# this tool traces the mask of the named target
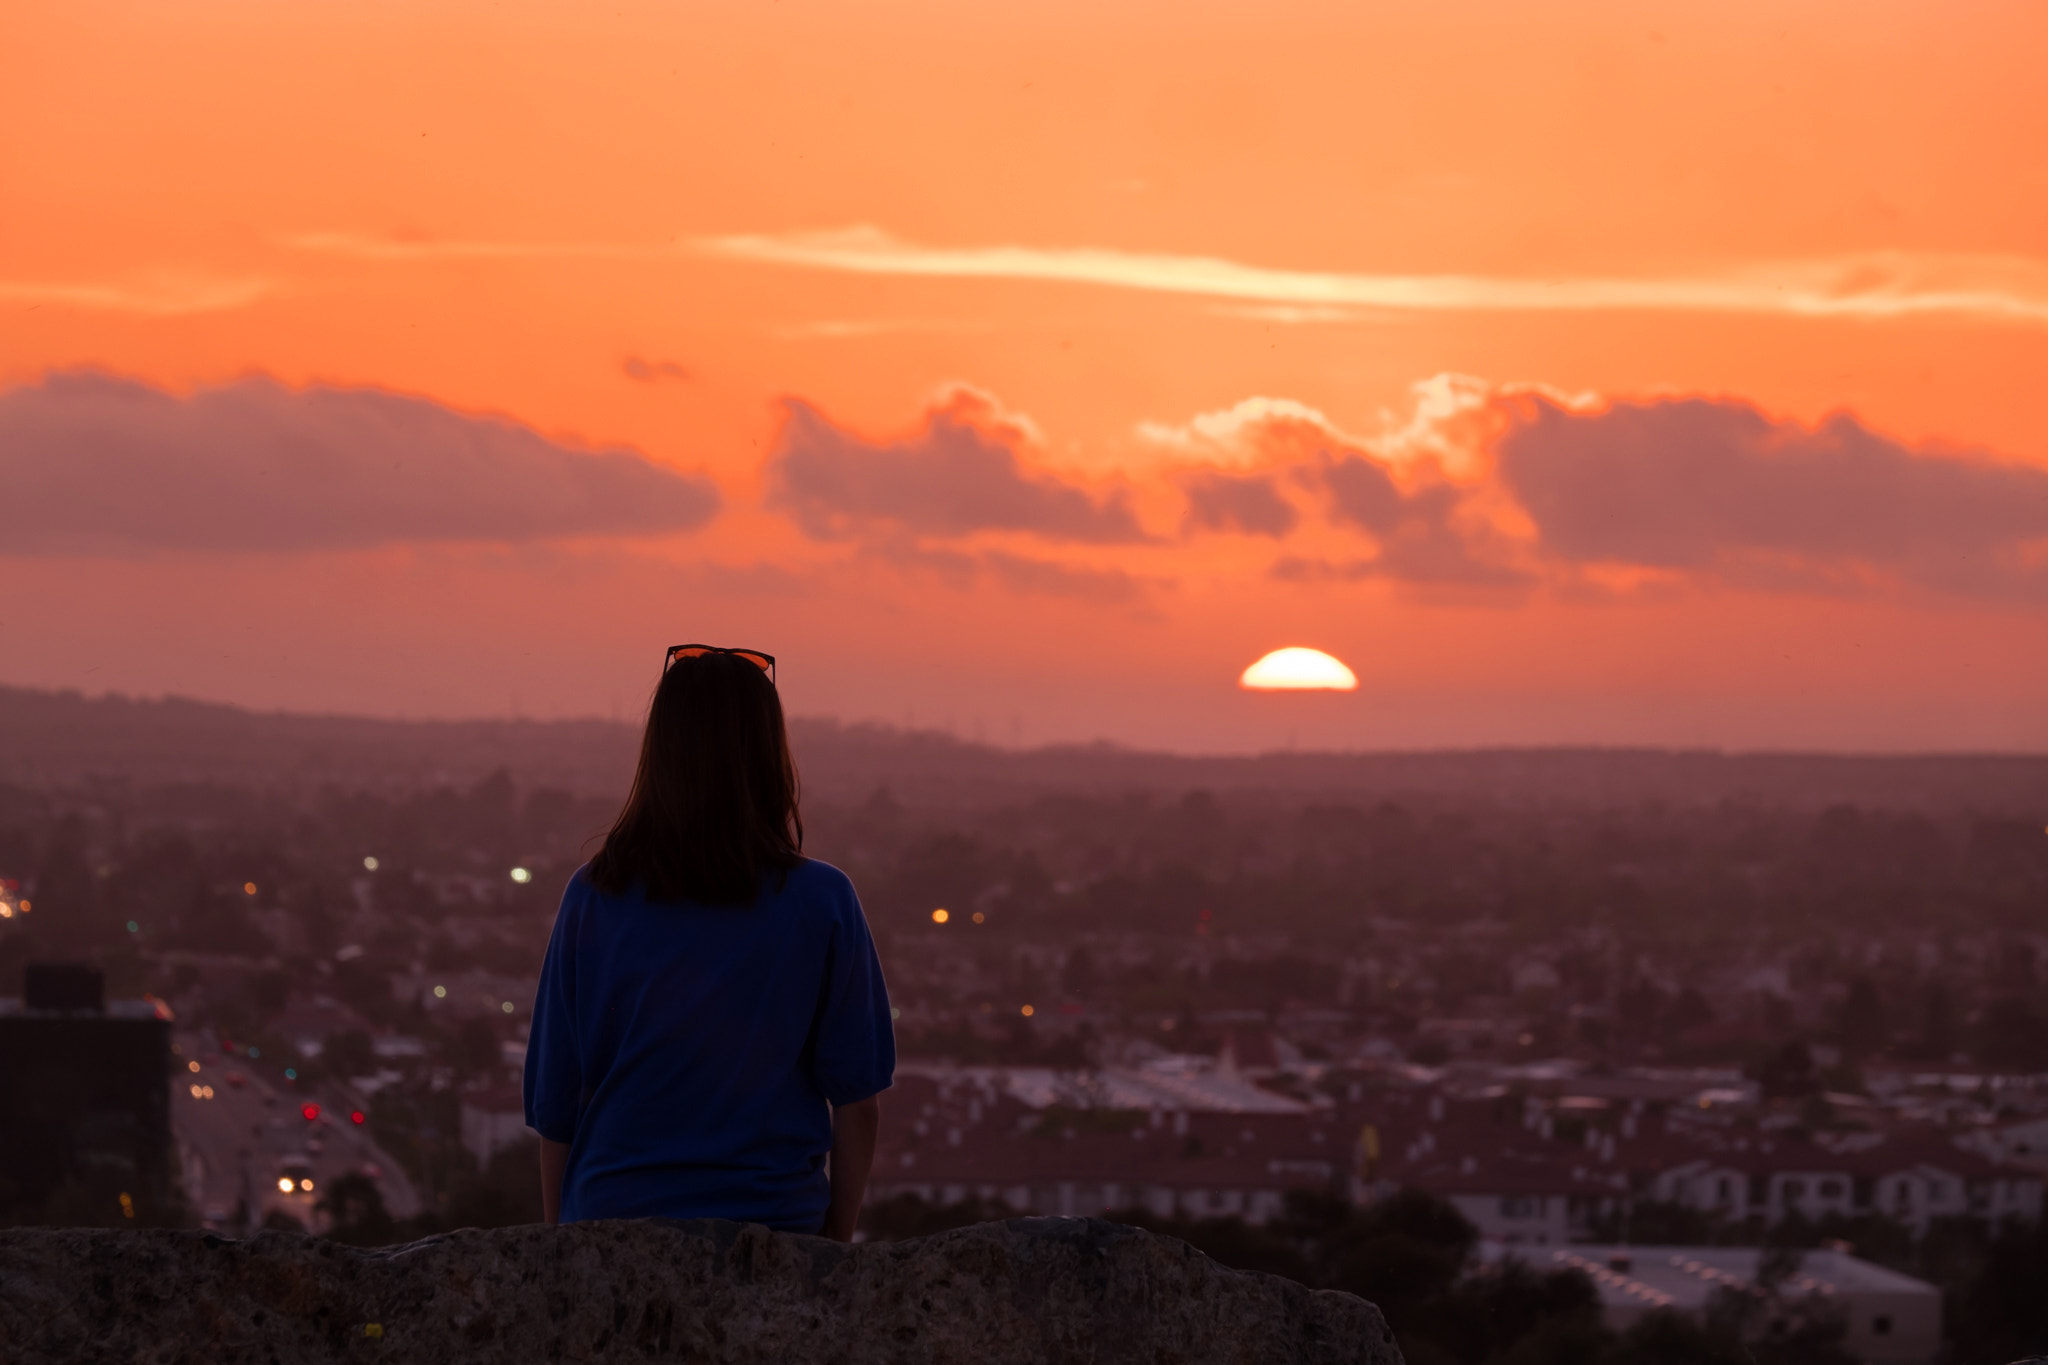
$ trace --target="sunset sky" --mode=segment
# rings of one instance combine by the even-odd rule
[[[704,640],[772,651],[793,712],[937,727],[1003,744],[1103,740],[1192,751],[1577,743],[1884,749],[2048,749],[2048,10],[2036,3],[827,4],[95,3],[0,5],[0,682],[401,716],[637,715],[668,644]],[[1325,649],[1357,673],[1355,692],[1244,693],[1239,672],[1279,646]]]

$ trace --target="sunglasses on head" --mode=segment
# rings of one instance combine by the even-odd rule
[[[728,655],[736,657],[754,665],[767,675],[771,685],[775,680],[775,657],[762,651],[748,649],[719,647],[700,644],[684,644],[670,647],[667,651],[663,669],[664,673],[678,658],[695,658],[710,655]]]

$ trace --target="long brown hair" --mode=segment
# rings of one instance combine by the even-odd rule
[[[803,831],[799,810],[799,787],[777,688],[756,665],[730,654],[677,657],[666,669],[651,703],[635,778],[624,806],[590,867],[590,879],[603,891],[619,895],[641,885],[649,898],[726,905],[752,905],[768,872],[784,872],[800,863]]]

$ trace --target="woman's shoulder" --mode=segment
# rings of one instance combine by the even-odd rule
[[[863,917],[858,897],[850,878],[836,866],[816,859],[804,858],[790,869],[777,888],[774,880],[769,881],[774,899],[793,909],[801,916],[846,923]]]
[[[788,873],[783,885],[784,894],[796,894],[804,897],[858,903],[851,879],[836,866],[818,859],[802,858]]]

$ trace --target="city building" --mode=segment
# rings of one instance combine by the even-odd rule
[[[63,1203],[63,1215],[78,1220],[137,1216],[138,1209],[161,1209],[171,1198],[176,1176],[169,1116],[170,1012],[154,1001],[105,1001],[102,975],[96,968],[67,964],[30,964],[26,970],[22,997],[0,1000],[0,1171],[5,1177],[0,1196],[23,1210],[52,1198]]]
[[[1492,1263],[1513,1255],[1538,1270],[1577,1269],[1588,1275],[1599,1294],[1605,1326],[1621,1332],[1654,1310],[1664,1309],[1696,1317],[1704,1315],[1719,1294],[1760,1295],[1765,1314],[1779,1314],[1792,1304],[1842,1319],[1842,1349],[1866,1365],[1930,1365],[1940,1350],[1941,1294],[1935,1286],[1836,1250],[1807,1251],[1776,1284],[1758,1286],[1763,1253],[1752,1247],[1709,1247],[1581,1245],[1543,1250],[1494,1247],[1485,1253]]]

